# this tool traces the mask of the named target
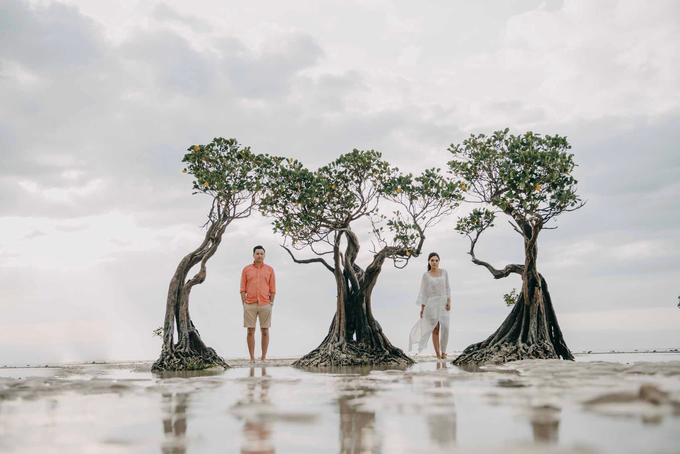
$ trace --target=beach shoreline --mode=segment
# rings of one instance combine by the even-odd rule
[[[154,360],[123,360],[119,361],[98,361],[51,363],[42,365],[38,364],[16,365],[1,365],[0,369],[48,369],[52,368],[63,369],[80,369],[95,366],[107,369],[127,369],[145,371],[150,371]],[[290,366],[301,356],[288,356],[286,357],[271,357],[265,362],[257,361],[252,364],[248,358],[224,358],[231,368],[250,367],[279,367]],[[680,348],[667,348],[665,349],[625,350],[595,351],[591,350],[585,351],[573,352],[575,357],[581,357],[593,355],[615,355],[662,354],[680,354]],[[430,354],[428,355],[409,355],[416,363],[437,361],[436,355]],[[461,352],[452,352],[446,361],[449,362],[456,358]]]

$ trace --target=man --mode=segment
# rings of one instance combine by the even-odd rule
[[[255,341],[254,334],[258,317],[260,322],[261,334],[262,362],[265,362],[269,341],[269,329],[271,322],[271,315],[276,291],[274,270],[271,266],[264,264],[265,249],[259,245],[254,247],[253,252],[254,262],[243,269],[241,278],[240,293],[244,311],[244,325],[247,329],[247,342],[251,363],[255,362]]]

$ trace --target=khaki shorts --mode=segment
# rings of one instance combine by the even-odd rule
[[[254,303],[244,303],[244,327],[249,328],[255,328],[257,319],[259,316],[260,328],[269,328],[271,325],[271,319],[272,307],[271,303],[261,306],[256,302]]]

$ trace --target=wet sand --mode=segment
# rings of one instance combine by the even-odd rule
[[[0,368],[0,453],[46,452],[51,453],[206,453],[219,452],[268,453],[338,453],[371,452],[394,453],[432,452],[511,453],[680,453],[680,353],[646,353],[642,354],[617,354],[613,362],[604,354],[578,355],[576,362],[552,361],[524,361],[464,371],[432,357],[418,357],[419,363],[405,370],[354,369],[305,371],[289,367],[294,358],[278,358],[265,365],[250,366],[246,360],[228,360],[234,369],[157,375],[150,372],[150,362],[79,364],[45,368]]]

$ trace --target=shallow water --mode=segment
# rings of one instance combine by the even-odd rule
[[[326,453],[499,452],[553,452],[606,453],[677,452],[680,445],[680,408],[671,401],[680,401],[680,362],[640,363],[646,359],[642,353],[629,365],[589,358],[579,357],[576,363],[557,361],[524,361],[474,374],[441,362],[423,362],[405,370],[342,369],[309,372],[288,367],[253,367],[189,374],[159,375],[121,370],[88,368],[78,371],[59,371],[52,375],[17,378],[15,369],[0,369],[0,382],[0,452],[97,453],[197,453],[228,452],[257,453]],[[641,401],[614,404],[584,405],[591,398],[614,392],[635,394],[647,382],[670,394],[668,400],[658,405]]]
[[[661,362],[680,361],[680,353],[601,353],[599,354],[592,354],[576,355],[575,361],[579,362],[590,361],[601,361],[625,363],[648,362]]]

